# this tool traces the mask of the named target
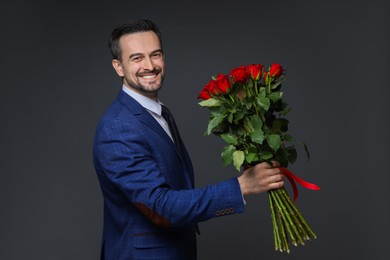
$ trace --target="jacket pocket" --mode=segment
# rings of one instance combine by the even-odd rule
[[[146,248],[157,248],[170,247],[179,246],[180,244],[180,239],[174,238],[170,236],[160,235],[142,235],[138,236],[134,236],[134,247],[139,249]]]

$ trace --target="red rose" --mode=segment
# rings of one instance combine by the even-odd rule
[[[212,95],[216,95],[220,92],[216,83],[214,80],[210,80],[204,87],[200,93],[198,97],[198,98],[206,100],[212,97],[210,96]]]
[[[200,93],[198,97],[200,99],[207,100],[211,98],[210,93],[205,89],[203,89]]]
[[[227,76],[223,74],[218,74],[216,78],[216,85],[219,90],[223,93],[227,93],[230,89],[231,88],[229,80]]]
[[[208,84],[205,87],[208,92],[212,95],[218,95],[219,93],[220,92],[216,83],[216,81],[212,80],[210,80]]]
[[[247,73],[253,78],[251,79],[258,80],[262,75],[263,65],[259,64],[250,64],[252,65],[248,65],[246,68]]]
[[[248,72],[246,70],[245,66],[242,66],[235,68],[230,72],[230,76],[232,77],[234,82],[240,83],[242,84],[246,83],[247,80],[249,76]]]
[[[278,77],[282,74],[283,70],[282,66],[279,64],[275,63],[271,65],[270,70],[270,76],[273,77]]]

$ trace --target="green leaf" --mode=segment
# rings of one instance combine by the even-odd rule
[[[279,135],[268,135],[266,139],[267,139],[267,142],[273,151],[276,151],[280,148],[281,144],[281,139]]]
[[[288,157],[289,159],[289,155],[288,150],[284,149],[279,149],[274,155],[274,159],[279,162],[282,167],[288,167],[289,162]],[[291,148],[292,147],[288,148],[291,149]]]
[[[287,142],[292,142],[294,140],[292,136],[287,134],[284,136],[284,140]]]
[[[231,123],[233,122],[233,115],[231,112],[228,116],[228,122]]]
[[[249,163],[255,162],[259,160],[258,154],[256,153],[249,153],[245,156],[245,160]]]
[[[235,136],[234,136],[230,134],[222,134],[221,137],[224,140],[229,144],[234,145],[236,145],[238,142]]]
[[[283,111],[280,112],[280,115],[283,116],[287,115],[292,109],[291,107],[287,106],[286,106]]]
[[[292,164],[296,161],[297,157],[297,152],[295,148],[291,148],[287,150],[288,156],[288,161]]]
[[[284,118],[279,118],[279,120],[281,123],[280,131],[281,130],[283,132],[287,132],[288,130],[288,128],[289,120],[288,120]]]
[[[223,114],[223,108],[219,106],[217,107],[209,107],[209,112],[210,110],[211,115],[216,116]]]
[[[210,134],[215,127],[216,127],[223,121],[224,117],[223,115],[218,115],[220,116],[215,116],[208,124],[207,134],[210,135]]]
[[[248,78],[250,79],[248,80],[246,86],[249,88],[253,88],[254,84],[254,82],[252,78]]]
[[[274,102],[275,102],[281,98],[283,94],[282,92],[276,91],[278,92],[273,92],[268,95],[268,98]]]
[[[251,141],[256,142],[254,143],[262,144],[264,140],[264,132],[260,129],[258,130],[257,130],[251,133],[250,134]]]
[[[240,168],[244,161],[245,157],[244,152],[239,150],[234,152],[233,153],[233,161],[234,165],[238,172],[239,170],[240,172]]]
[[[214,107],[219,106],[221,105],[221,101],[217,99],[213,98],[209,98],[211,99],[204,100],[200,102],[199,103],[200,106],[205,107]]]
[[[256,100],[258,105],[265,110],[268,111],[270,104],[270,99],[266,97],[264,97],[260,95],[256,98]]]
[[[274,133],[281,132],[287,132],[288,128],[289,121],[287,119],[283,118],[276,118],[273,123],[272,130]]]
[[[254,132],[255,130],[249,117],[245,117],[243,120],[243,125],[244,129],[248,132],[246,134]]]
[[[271,88],[274,89],[275,89],[285,80],[280,80],[282,81],[279,81],[273,84],[271,84]]]
[[[261,129],[263,125],[263,122],[260,116],[256,114],[250,117],[250,120],[252,125],[255,130]]]
[[[265,151],[267,152],[263,152],[260,156],[260,160],[262,161],[266,161],[272,158],[273,158],[273,154],[271,152]]]
[[[237,111],[236,107],[232,107],[232,108],[230,107],[226,108],[223,106],[222,105],[221,110],[227,111],[225,112],[229,115],[228,116],[227,118],[229,123],[232,123],[234,119],[234,114],[238,112]]]
[[[237,124],[238,124],[239,121],[243,118],[244,118],[244,117],[246,113],[246,111],[242,110],[238,111],[238,112],[234,114],[233,119],[234,123]]]
[[[231,145],[227,145],[229,146],[225,146],[221,154],[221,156],[225,165],[228,165],[232,163],[233,161],[233,154],[236,150],[235,146]]]
[[[265,97],[266,95],[266,91],[265,87],[260,87],[259,90],[259,96]]]

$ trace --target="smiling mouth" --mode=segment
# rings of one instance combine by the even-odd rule
[[[157,74],[154,74],[150,75],[146,75],[140,76],[141,78],[146,79],[153,79],[157,77]]]
[[[138,73],[138,75],[137,76],[143,79],[148,80],[152,80],[156,78],[161,72],[161,69],[157,68],[154,68],[154,69],[150,71],[146,71],[142,73]]]

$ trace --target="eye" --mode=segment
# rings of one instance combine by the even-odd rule
[[[155,58],[161,58],[162,57],[162,53],[160,52],[155,52],[157,53],[153,53],[152,57]]]
[[[131,60],[131,61],[136,62],[137,62],[141,61],[141,57],[139,56],[134,56]]]

